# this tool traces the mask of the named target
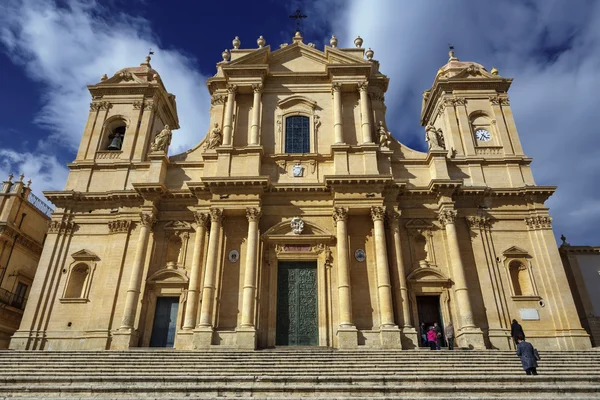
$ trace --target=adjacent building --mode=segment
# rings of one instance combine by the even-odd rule
[[[14,176],[10,175],[7,180],[3,182],[0,194],[0,349],[6,349],[9,345],[10,338],[19,327],[30,292],[31,286],[40,257],[50,219],[51,208],[31,192],[30,182],[24,183],[22,174],[17,182],[12,180]]]
[[[420,345],[419,324],[454,324],[458,347],[511,349],[510,320],[520,320],[529,338],[539,349],[585,349],[591,341],[580,323],[544,203],[556,188],[536,185],[516,127],[507,93],[513,80],[474,62],[462,62],[452,52],[423,95],[421,119],[428,152],[415,151],[391,135],[386,118],[387,111],[385,97],[389,80],[359,36],[353,48],[339,48],[335,36],[323,50],[305,41],[299,31],[290,42],[271,48],[261,36],[253,48],[244,48],[236,37],[231,50],[224,51],[215,75],[206,81],[212,100],[208,126],[198,127],[198,145],[183,154],[166,156],[172,133],[179,127],[175,95],[169,93],[149,57],[139,67],[125,68],[89,87],[92,102],[78,153],[72,164],[65,190],[44,193],[56,207],[21,326],[11,341],[12,349],[121,349],[152,346],[185,349],[236,348],[250,349],[296,345],[341,348],[414,348]]]

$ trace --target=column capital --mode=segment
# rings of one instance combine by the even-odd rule
[[[247,208],[246,211],[246,216],[249,222],[258,222],[262,214],[260,209],[258,208]]]
[[[531,216],[533,217],[529,217],[525,218],[525,222],[530,230],[539,229],[551,229],[552,225],[552,217],[548,216]]]
[[[332,82],[331,88],[332,94],[336,92],[338,93],[341,92],[341,87],[342,87],[341,83],[334,82],[333,84]]]
[[[371,217],[373,221],[383,221],[384,219],[386,214],[386,210],[385,206],[372,206],[371,209]]]
[[[140,218],[140,223],[142,226],[147,227],[151,229],[156,222],[156,218],[153,212],[142,212],[139,214]]]
[[[109,221],[108,224],[109,231],[111,234],[114,233],[125,233],[129,232],[129,230],[132,224],[132,220],[116,220],[114,221]]]
[[[362,82],[358,82],[357,85],[359,92],[366,92],[368,89],[368,81],[360,81]]]
[[[254,93],[262,93],[263,89],[263,85],[262,83],[258,83],[256,84],[252,84],[252,88]]]
[[[395,231],[399,229],[399,225],[401,216],[401,214],[402,213],[391,210],[393,211],[388,211],[386,215],[386,220],[389,226]]]
[[[454,224],[457,215],[457,211],[455,210],[450,209],[447,209],[439,211],[438,216],[439,221],[444,227],[448,224]]]
[[[227,86],[227,90],[229,94],[233,94],[235,95],[237,91],[238,87],[237,85],[233,84],[228,84]]]
[[[206,228],[207,227],[210,220],[210,216],[206,213],[200,212],[194,212],[194,219],[198,226]]]
[[[348,208],[346,207],[334,207],[332,216],[335,224],[339,221],[347,221],[348,215]]]
[[[216,222],[221,223],[223,219],[223,210],[218,208],[212,208],[212,206],[209,210],[211,222]]]
[[[469,216],[465,218],[470,228],[476,228],[484,230],[487,229],[491,228],[492,219],[488,217],[478,216]]]

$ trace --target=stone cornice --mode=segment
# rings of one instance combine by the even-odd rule
[[[42,251],[42,243],[32,238],[26,234],[17,227],[4,223],[0,223],[0,241],[12,242],[15,238],[17,239],[16,243],[29,250],[35,254],[39,256]]]
[[[142,197],[135,191],[131,190],[100,192],[81,192],[70,190],[66,191],[47,191],[43,192],[45,197],[57,207],[63,208],[75,202],[91,202],[95,201],[108,202],[121,202],[127,200],[142,200]]]
[[[386,185],[394,183],[392,175],[386,175],[380,174],[382,175],[328,175],[324,176],[325,183],[329,186],[365,184],[371,185],[372,184],[377,184]]]
[[[576,246],[566,245],[564,244],[559,247],[560,252],[569,254],[574,253],[589,254],[591,253],[596,254],[600,254],[600,246]]]

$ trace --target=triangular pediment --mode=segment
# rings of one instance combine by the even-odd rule
[[[325,51],[325,55],[327,59],[329,64],[353,64],[360,63],[364,64],[369,63],[364,58],[360,57],[360,58],[356,55],[346,53],[343,51],[336,48],[327,47]]]
[[[528,256],[529,252],[521,248],[516,246],[513,246],[503,251],[503,255],[508,257],[510,256],[515,257],[519,257]]]
[[[432,228],[433,224],[430,222],[423,219],[412,219],[405,224],[406,228],[411,228],[415,229],[422,228],[420,229],[427,228]]]
[[[268,55],[270,50],[270,46],[266,46],[266,47],[258,49],[243,56],[237,59],[232,61],[225,66],[233,66],[256,65],[262,65],[267,64],[268,60]]]
[[[99,85],[114,84],[127,84],[144,83],[136,74],[130,71],[126,70],[121,70],[116,73],[110,78],[103,81],[99,83]]]
[[[327,63],[324,53],[311,47],[298,43],[286,46],[272,53],[269,58],[269,69],[273,72],[325,72],[325,68]]]
[[[98,256],[94,253],[86,249],[83,249],[76,252],[71,255],[73,259],[78,260],[97,260]]]
[[[181,221],[169,221],[169,222],[165,224],[164,228],[167,230],[191,230],[193,229],[190,223],[189,222]]]

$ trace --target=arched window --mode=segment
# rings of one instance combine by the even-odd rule
[[[68,299],[79,298],[84,298],[84,292],[87,282],[89,274],[89,266],[85,264],[79,264],[73,267],[69,275],[64,297]]]
[[[522,263],[518,261],[512,261],[509,265],[509,270],[515,296],[533,296],[534,292],[533,288],[527,267]]]
[[[105,128],[105,133],[103,143],[101,150],[116,151],[121,151],[127,127],[126,121],[120,117],[115,117],[115,118],[107,122]]]
[[[286,123],[285,140],[285,153],[310,153],[310,118],[305,116],[290,116],[285,119]]]

